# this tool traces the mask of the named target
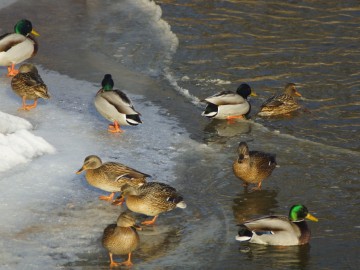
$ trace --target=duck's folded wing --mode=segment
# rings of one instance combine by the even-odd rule
[[[283,216],[268,216],[257,219],[250,220],[244,223],[243,225],[245,225],[249,230],[257,232],[269,232],[288,231],[292,231],[293,227],[291,223],[288,218],[289,217]]]
[[[103,164],[104,171],[107,173],[110,179],[118,180],[122,178],[132,179],[135,178],[139,178],[150,177],[150,175],[141,172],[122,164],[118,163],[110,162],[106,162],[108,163]]]
[[[262,107],[277,107],[282,105],[284,103],[280,100],[282,99],[278,96],[275,95],[271,97],[264,102],[261,106]]]
[[[9,49],[18,44],[22,42],[27,38],[22,35],[13,33],[7,33],[9,34],[4,34],[4,35],[0,37],[0,52],[8,51]]]
[[[231,91],[221,91],[223,92],[219,92],[203,100],[205,101],[219,106],[219,105],[234,104],[238,104],[245,103],[246,101],[243,97]]]
[[[122,91],[118,90],[114,90],[112,91],[105,91],[100,94],[102,98],[103,98],[110,104],[115,107],[117,111],[123,114],[129,115],[134,114],[139,114],[134,108],[132,103],[130,100]]]

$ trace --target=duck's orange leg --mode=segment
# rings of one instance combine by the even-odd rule
[[[19,71],[15,69],[15,65],[16,64],[12,63],[11,67],[8,67],[8,72],[7,76],[10,77],[12,77],[18,74]]]
[[[141,224],[146,225],[150,225],[154,224],[158,216],[157,214],[156,216],[153,216],[155,217],[151,220],[142,222]]]
[[[233,124],[235,119],[239,119],[246,120],[245,116],[243,115],[232,115],[234,116],[229,116],[226,118],[229,124]]]
[[[128,255],[128,259],[125,261],[120,263],[120,265],[124,265],[128,267],[130,267],[134,264],[131,262],[131,251]]]
[[[37,99],[35,99],[33,104],[31,105],[27,105],[26,102],[26,98],[24,95],[22,98],[22,107],[21,107],[17,110],[30,110],[36,107],[37,105]]]
[[[260,181],[256,187],[252,188],[252,191],[261,190],[262,181]]]
[[[124,197],[122,196],[119,197],[112,202],[112,205],[116,205],[119,206],[120,205],[121,206],[125,201]]]
[[[114,121],[114,123],[109,125],[108,131],[112,133],[121,133],[124,131],[122,130],[121,130],[120,126],[117,121]]]
[[[113,258],[113,254],[111,253],[109,253],[110,261],[110,268],[119,266],[121,264],[119,263],[114,261]]]
[[[103,196],[105,195],[99,196],[100,201],[101,200],[110,201],[112,201],[114,196],[115,192],[113,192],[108,196]]]

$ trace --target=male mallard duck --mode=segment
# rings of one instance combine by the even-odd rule
[[[275,158],[275,155],[257,151],[249,151],[248,145],[244,142],[241,142],[238,147],[238,158],[234,161],[233,166],[233,170],[235,175],[239,178],[245,182],[245,187],[249,184],[259,184],[252,190],[260,190],[261,188],[262,181],[271,175],[272,171],[274,170],[277,165]]]
[[[37,69],[33,64],[27,63],[20,66],[18,74],[13,77],[11,81],[11,85],[14,92],[22,98],[22,106],[19,110],[29,110],[36,107],[38,98],[48,99],[50,98],[47,87],[40,76]],[[32,105],[26,105],[26,99],[35,101]]]
[[[166,184],[157,182],[149,182],[139,187],[134,187],[126,185],[122,188],[122,194],[125,199],[128,209],[134,212],[143,214],[149,216],[154,216],[153,220],[141,222],[146,225],[154,224],[159,214],[168,211],[175,209],[176,207],[181,208],[186,208],[186,204],[181,196],[177,193],[176,189]]]
[[[289,213],[289,217],[277,215],[267,216],[261,218],[250,220],[240,225],[240,229],[235,239],[239,241],[248,241],[252,243],[267,245],[273,245],[286,246],[307,244],[309,242],[311,233],[304,218],[317,222],[319,220],[310,214],[304,205],[299,204],[292,206]]]
[[[229,91],[223,91],[209,97],[203,100],[207,103],[207,106],[202,114],[204,116],[210,118],[231,120],[232,119],[239,118],[244,119],[250,112],[251,106],[249,102],[247,101],[247,97],[250,95],[256,96],[256,94],[252,93],[251,87],[247,84],[243,83],[237,88],[236,93]]]
[[[114,124],[110,125],[108,131],[114,133],[122,132],[119,125],[137,125],[142,122],[140,118],[140,113],[136,111],[130,99],[126,95],[126,94],[119,90],[113,90],[114,83],[111,74],[106,74],[102,81],[102,87],[97,93],[94,102],[96,108],[99,113],[105,118]]]
[[[288,83],[284,89],[284,93],[282,94],[275,95],[266,100],[261,106],[260,112],[257,114],[260,116],[274,116],[284,114],[288,114],[300,108],[300,106],[295,99],[296,96],[301,97],[301,94],[297,90],[294,83]]]
[[[131,266],[133,265],[131,261],[131,254],[137,247],[139,243],[139,236],[136,230],[141,228],[135,225],[135,220],[133,216],[129,212],[125,211],[126,212],[121,213],[117,220],[117,224],[112,224],[106,227],[103,234],[102,243],[104,247],[108,250],[110,259],[110,267],[115,267],[120,265]],[[113,255],[123,255],[128,254],[128,259],[122,263],[118,263],[113,260]]]
[[[85,170],[86,174],[85,176],[88,183],[93,186],[112,193],[108,196],[99,196],[99,199],[108,201],[112,201],[115,193],[120,192],[122,187],[126,184],[132,186],[140,186],[146,182],[145,178],[150,176],[150,175],[143,173],[122,164],[121,163],[111,162],[102,163],[101,159],[95,155],[90,155],[85,158],[83,165],[76,173],[79,174]]]
[[[39,35],[32,27],[31,22],[25,19],[21,19],[23,20],[18,21],[14,27],[14,33],[9,33],[5,34],[0,37],[0,66],[8,66],[8,72],[7,76],[14,76],[19,72],[15,68],[15,64],[22,62],[29,58],[34,56],[37,52],[38,48],[38,44],[34,37],[33,38],[30,34],[37,36]]]

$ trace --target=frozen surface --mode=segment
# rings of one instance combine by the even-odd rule
[[[107,132],[108,121],[99,116],[92,103],[93,98],[100,86],[83,81],[78,81],[51,71],[46,71],[38,66],[40,74],[47,85],[51,96],[49,100],[39,100],[37,108],[28,112],[16,110],[21,106],[21,99],[11,91],[10,79],[5,77],[3,68],[0,81],[0,132],[1,151],[0,178],[2,193],[0,200],[0,209],[2,216],[0,223],[0,236],[3,240],[0,244],[0,260],[5,267],[13,268],[15,264],[18,269],[43,269],[43,265],[53,266],[79,260],[77,253],[93,251],[101,247],[98,239],[106,225],[116,220],[119,211],[103,202],[99,203],[97,196],[103,193],[99,190],[90,187],[86,182],[83,175],[76,175],[75,171],[80,168],[85,157],[91,154],[99,155],[105,161],[115,161],[120,162],[152,175],[154,180],[170,183],[176,180],[172,173],[173,159],[182,151],[182,147],[176,147],[188,140],[188,136],[166,113],[138,96],[133,96],[125,89],[133,101],[135,108],[142,113],[143,124],[136,127],[123,127],[124,134],[111,134]]]
[[[18,0],[1,0],[0,3],[0,9],[3,8],[4,8],[16,2]]]

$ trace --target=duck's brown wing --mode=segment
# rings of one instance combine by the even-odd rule
[[[104,171],[110,179],[114,179],[114,181],[118,181],[122,179],[122,178],[131,179],[137,179],[141,178],[152,177],[148,174],[146,174],[139,171],[123,164],[114,162],[107,162],[102,165]]]

